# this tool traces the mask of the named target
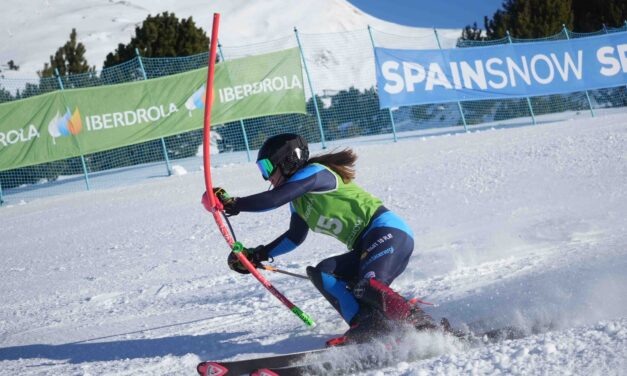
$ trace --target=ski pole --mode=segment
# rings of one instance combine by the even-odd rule
[[[222,208],[217,206],[217,199],[213,191],[213,185],[211,180],[210,157],[210,128],[211,124],[210,117],[213,99],[213,86],[220,14],[214,13],[212,29],[211,44],[209,54],[208,71],[205,98],[205,106],[203,136],[203,161],[205,184],[206,190],[210,205],[212,214],[219,229],[232,251],[237,257],[240,262],[245,266],[256,279],[280,301],[303,321],[307,325],[312,327],[316,324],[308,315],[290,301],[282,294],[266,279],[257,271],[255,267],[242,252],[244,248],[242,244],[235,241],[232,235],[226,227],[220,214]]]
[[[273,267],[268,265],[263,265],[262,263],[262,269],[273,272],[288,275],[290,276],[309,280],[309,277],[304,275],[299,274],[290,272]]]
[[[282,294],[266,279],[259,273],[255,267],[242,252],[244,248],[240,242],[235,242],[233,245],[232,252],[235,253],[239,260],[250,272],[254,276],[280,301],[307,325],[313,327],[317,324],[307,314],[294,304]]]

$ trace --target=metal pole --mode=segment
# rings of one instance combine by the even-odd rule
[[[468,132],[467,124],[466,120],[461,103],[460,101],[457,101],[457,104],[460,115],[463,122],[463,125],[466,132]],[[441,44],[439,38],[436,27],[435,29],[434,27],[434,32],[437,43],[440,50],[442,50]]]
[[[1,181],[0,182],[0,206],[2,206],[3,202],[4,204],[3,195]]]
[[[304,54],[301,42],[299,36],[298,31],[296,27],[294,27],[294,30],[299,48],[303,65],[308,81],[311,92],[313,102],[316,113],[317,119],[318,124],[321,137],[321,144],[323,149],[326,149],[325,138],[321,118],[314,89],[313,88],[310,76]]]
[[[164,138],[162,136],[160,139],[165,162],[166,163],[167,175],[171,177],[172,173],[171,164],[169,159],[167,149]],[[135,52],[139,63],[142,74],[144,80],[147,80],[147,76],[145,71],[141,57],[139,53],[138,48],[135,48]]]
[[[585,93],[588,104],[590,109],[591,115],[593,117],[595,117],[595,114],[591,101],[588,91],[589,90],[585,90]],[[569,34],[568,30],[564,24],[563,25],[563,30],[566,36],[566,40],[570,40]]]
[[[251,162],[251,156],[247,134],[245,128],[244,121],[240,119],[240,124],[242,132],[244,139],[247,155],[248,162]],[[225,60],[221,46],[221,45],[218,40],[218,49],[220,56],[222,60]]]
[[[305,279],[309,280],[309,277],[304,275],[294,273],[279,269],[268,265],[263,265],[262,263],[261,268],[268,271],[269,271],[287,275],[294,277],[300,278],[301,279]]]
[[[82,165],[85,180],[86,186],[86,190],[90,190],[91,189],[90,184],[87,168],[84,157],[81,152],[80,158]],[[60,77],[60,75],[57,68],[56,67],[54,71],[57,78],[60,89],[63,93],[64,89],[64,86]],[[69,112],[69,107],[68,110]]]
[[[392,127],[393,135],[394,142],[397,142],[397,136],[396,132],[395,123],[393,115],[391,108],[388,108],[388,111]],[[375,50],[375,44],[370,25],[368,25],[368,30],[371,42],[373,49],[373,53]],[[375,61],[376,59],[376,53],[375,55]]]
[[[529,97],[526,97],[528,108],[532,118],[532,122],[534,126],[535,125],[537,124],[535,116],[533,109],[532,104]],[[513,42],[510,34],[509,31],[506,31],[506,33],[508,40],[509,44],[513,44]]]

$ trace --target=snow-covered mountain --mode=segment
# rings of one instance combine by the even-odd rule
[[[4,7],[0,15],[0,65],[12,59],[21,69],[17,72],[2,71],[13,77],[34,76],[54,52],[68,40],[72,28],[77,28],[78,40],[87,47],[86,58],[91,65],[101,66],[107,54],[114,51],[119,43],[128,43],[134,34],[135,27],[141,24],[148,14],[154,15],[166,11],[173,12],[180,18],[192,17],[197,24],[210,33],[213,13],[221,13],[220,32],[220,42],[226,46],[241,46],[268,41],[292,35],[295,26],[303,33],[330,33],[366,29],[369,24],[375,29],[402,35],[430,34],[432,30],[410,28],[390,23],[365,14],[344,0],[304,0],[300,1],[278,0],[88,0],[81,1],[64,0],[23,0]],[[461,34],[456,30],[442,30],[446,35],[448,31],[453,39]]]

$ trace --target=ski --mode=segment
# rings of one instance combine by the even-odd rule
[[[255,370],[248,375],[253,376],[295,376],[318,375],[341,375],[358,373],[366,371],[388,367],[396,363],[392,358],[382,359],[376,356],[370,355],[362,358],[353,359],[345,364],[340,364],[328,361],[288,366],[277,368],[263,368]],[[409,359],[405,361],[415,361],[419,359]]]
[[[331,349],[330,347],[311,350],[284,354],[265,357],[246,359],[231,361],[206,361],[198,364],[197,369],[200,376],[211,376],[234,375],[249,374],[257,369],[266,368],[282,368],[298,362],[304,359],[308,356],[322,353]]]
[[[316,361],[315,363],[298,364],[279,367],[271,367],[267,365],[262,368],[256,369],[248,374],[252,376],[295,376],[318,375],[343,375],[359,373],[393,366],[399,360],[388,357],[381,357],[371,354],[340,364],[335,364],[329,360]],[[502,328],[489,330],[479,334],[472,334],[468,333],[464,336],[456,335],[460,339],[476,345],[491,343],[497,343],[506,340],[510,340],[522,338],[526,336],[524,331],[515,327],[506,327]],[[413,362],[423,359],[420,357],[411,357],[408,359],[402,361]],[[393,345],[390,345],[388,350],[392,350]]]
[[[231,361],[206,361],[198,364],[197,371],[202,376],[243,375],[271,376],[277,374],[283,376],[314,374],[335,373],[339,374],[359,371],[353,367],[336,369],[331,362],[325,360],[325,354],[337,351],[348,351],[359,344],[349,344],[298,352],[271,356]],[[524,331],[515,327],[502,328],[489,330],[479,334],[451,334],[464,341],[477,345],[521,338],[526,335]],[[368,356],[363,359],[359,359],[359,368],[363,369],[384,367],[386,362],[373,356]],[[317,361],[315,366],[309,364],[313,358]]]

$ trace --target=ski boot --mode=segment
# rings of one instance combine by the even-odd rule
[[[387,334],[391,329],[388,321],[382,314],[382,313],[366,305],[360,304],[360,310],[355,317],[351,320],[350,327],[342,336],[328,340],[326,343],[327,347],[338,346],[349,344],[355,344],[368,342],[374,337]]]
[[[416,329],[417,331],[432,330],[436,330],[444,328],[437,325],[434,321],[432,317],[425,312],[418,306],[414,305],[411,309],[410,313],[406,320],[406,322]],[[444,319],[448,325],[450,328],[450,324],[448,324],[448,320]]]
[[[419,331],[424,330],[439,330],[440,328],[430,315],[425,312],[417,305],[418,299],[413,299],[409,301],[385,284],[374,279],[362,280],[354,287],[353,292],[358,299],[362,302],[368,303],[377,310],[381,312],[390,323],[398,325],[403,325],[407,324]]]

